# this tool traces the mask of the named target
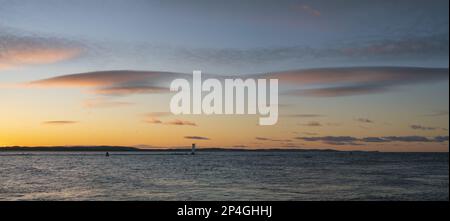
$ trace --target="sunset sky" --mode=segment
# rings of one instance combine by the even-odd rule
[[[71,0],[67,1],[51,0],[0,0],[0,146],[107,145],[133,146],[147,148],[158,147],[167,148],[188,146],[194,142],[201,147],[335,149],[342,150],[418,151],[448,151],[449,94],[449,2],[445,0],[373,0],[300,1],[290,0],[268,1],[234,0],[222,1],[200,0],[185,1],[181,0],[154,1],[146,0]],[[201,70],[210,76],[260,77],[280,79],[280,118],[275,126],[258,126],[258,115],[245,116],[175,116],[170,113],[169,102],[172,95],[167,88],[172,79],[191,76],[193,70]]]

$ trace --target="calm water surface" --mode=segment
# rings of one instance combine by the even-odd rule
[[[168,152],[136,153],[111,153],[111,157],[105,157],[103,153],[91,153],[32,152],[10,153],[0,152],[0,200],[444,200],[449,201],[449,168],[448,153],[355,153],[351,154],[342,152],[200,152],[194,156]]]

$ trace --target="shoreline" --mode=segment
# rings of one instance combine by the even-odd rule
[[[186,147],[174,148],[162,148],[146,149],[134,147],[120,146],[26,146],[10,146],[6,147],[0,147],[0,153],[11,152],[136,152],[140,153],[151,152],[191,152],[191,149]],[[259,148],[255,149],[237,148],[200,148],[196,151],[205,152],[302,152],[306,152],[335,153],[444,153],[448,154],[450,152],[391,152],[375,151],[353,150],[346,150],[324,149],[304,149],[282,148]]]

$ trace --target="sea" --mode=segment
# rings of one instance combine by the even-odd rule
[[[104,152],[0,152],[0,200],[15,201],[55,200],[60,201],[149,201],[184,200],[279,201],[423,201],[449,201],[449,153],[403,153],[310,151],[199,151],[194,155],[178,151],[158,151],[156,152],[110,152],[110,156],[106,157]]]

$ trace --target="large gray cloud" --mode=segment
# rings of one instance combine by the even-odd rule
[[[326,68],[318,69],[298,70],[282,72],[275,72],[267,74],[246,75],[242,78],[278,78],[281,84],[280,87],[284,94],[323,97],[349,96],[353,95],[377,93],[388,91],[400,86],[426,83],[441,82],[447,80],[449,75],[448,68],[428,68],[406,67],[352,67],[348,68]],[[166,92],[169,85],[172,80],[178,78],[191,78],[190,74],[186,74],[169,72],[147,71],[111,70],[113,71],[105,71],[65,75],[31,82],[27,85],[35,86],[52,87],[89,87],[93,93],[115,95],[123,95],[141,93],[155,93]],[[213,76],[222,79],[228,76]],[[203,75],[206,78],[212,75]]]

